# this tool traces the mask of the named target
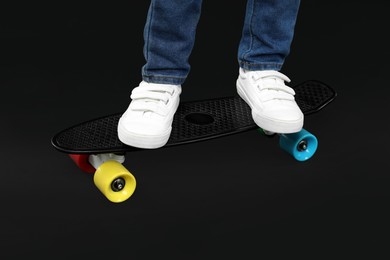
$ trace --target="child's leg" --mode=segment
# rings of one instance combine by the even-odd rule
[[[286,57],[289,53],[294,33],[294,29],[300,3],[300,0],[248,0],[245,19],[242,36],[239,47],[238,56],[240,67],[249,70],[280,70]]]
[[[145,42],[144,49],[144,54],[146,62],[142,69],[143,80],[152,83],[175,84],[179,85],[183,83],[189,72],[190,68],[188,60],[194,44],[196,27],[200,16],[202,0],[152,0],[150,5],[144,32],[144,38]]]
[[[290,50],[290,46],[293,38],[295,25],[300,2],[299,0],[248,0],[243,32],[238,52],[238,59],[240,67],[239,74],[237,81],[237,89],[238,93],[246,102],[251,108],[254,121],[262,128],[271,132],[284,133],[291,133],[301,131],[304,120],[304,116],[297,104],[294,97],[295,93],[293,89],[285,85],[285,82],[290,82],[289,78],[279,72]]]
[[[172,122],[180,101],[181,85],[188,75],[190,68],[188,60],[194,44],[195,32],[201,10],[201,0],[152,0],[150,5],[144,32],[144,54],[146,62],[142,69],[142,75],[143,79],[139,86],[133,89],[131,97],[132,101],[119,120],[118,125],[118,137],[123,143],[140,148],[157,148],[166,144],[169,139],[172,129]]]

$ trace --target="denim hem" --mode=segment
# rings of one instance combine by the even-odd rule
[[[186,78],[180,77],[169,76],[159,75],[142,75],[143,80],[149,83],[164,84],[181,85],[184,83],[185,79]]]
[[[244,69],[247,70],[273,70],[280,71],[282,67],[283,64],[277,63],[251,63],[244,61],[239,61],[239,66]]]

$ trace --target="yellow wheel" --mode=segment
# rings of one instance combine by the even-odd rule
[[[112,202],[117,203],[122,202],[126,200],[132,195],[135,190],[136,186],[136,181],[133,175],[120,163],[116,161],[111,160],[105,162],[98,167],[94,175],[94,182],[98,189]]]

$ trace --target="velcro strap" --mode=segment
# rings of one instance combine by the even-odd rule
[[[150,102],[140,101],[134,101],[136,102],[131,102],[130,107],[132,110],[137,111],[150,111],[160,115],[165,116],[166,112],[164,107],[162,106],[157,102],[149,101]]]

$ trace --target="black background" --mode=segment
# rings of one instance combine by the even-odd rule
[[[119,4],[110,3],[87,5],[65,3],[53,5],[18,5],[2,7],[0,18],[0,113],[1,117],[0,218],[0,259],[23,259],[35,256],[47,259],[257,259],[270,254],[274,259],[281,255],[320,258],[362,256],[372,259],[388,258],[389,232],[389,122],[389,41],[386,36],[390,22],[386,1],[333,1],[318,0],[302,2],[290,55],[282,71],[292,79],[291,86],[311,78],[320,80],[334,87],[338,93],[336,100],[320,113],[308,116],[304,126],[319,138],[319,149],[312,159],[303,163],[294,160],[278,148],[276,138],[265,138],[253,131],[200,143],[159,150],[127,154],[125,165],[137,178],[137,190],[130,199],[120,204],[110,203],[94,186],[91,174],[83,173],[63,154],[55,150],[50,143],[51,137],[59,130],[87,119],[126,110],[130,92],[141,80],[140,71],[143,64],[143,29],[149,1],[129,1]],[[183,86],[182,101],[234,95],[238,68],[236,56],[246,2],[214,0],[204,2],[195,45],[191,58],[192,72]]]

